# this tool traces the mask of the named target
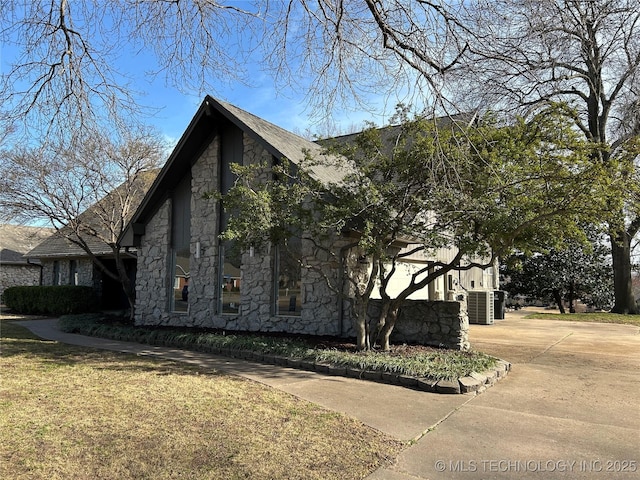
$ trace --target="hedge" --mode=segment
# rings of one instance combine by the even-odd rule
[[[3,303],[10,309],[17,313],[47,315],[58,315],[82,313],[97,311],[98,301],[92,287],[82,286],[66,286],[20,286],[7,288],[3,294]]]

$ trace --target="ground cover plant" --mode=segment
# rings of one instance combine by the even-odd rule
[[[541,313],[536,313],[528,314],[526,318],[538,319],[557,320],[584,322],[589,322],[610,323],[634,325],[640,327],[640,316],[636,315],[628,315],[604,312],[582,313],[563,314],[553,313]]]
[[[437,380],[453,380],[469,375],[473,372],[483,372],[495,366],[496,359],[480,352],[465,352],[414,345],[395,345],[388,351],[357,351],[355,343],[333,338],[324,338],[256,335],[252,334],[231,334],[227,332],[212,332],[184,329],[134,327],[100,314],[90,315],[61,316],[60,327],[63,331],[156,345],[184,348],[214,353],[249,351],[298,359],[304,361],[371,371],[378,371]]]
[[[362,478],[398,454],[402,447],[400,443],[356,421],[265,386],[236,377],[173,362],[112,352],[99,351],[40,340],[25,329],[5,320],[0,321],[2,382],[0,388],[0,478],[23,479],[87,479],[104,478],[133,479],[205,479]]]

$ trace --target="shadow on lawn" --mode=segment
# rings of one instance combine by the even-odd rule
[[[26,328],[14,323],[15,321],[30,320],[34,318],[14,316],[10,319],[4,318],[0,319],[0,350],[2,358],[10,358],[19,356],[36,359],[48,368],[63,367],[82,365],[101,370],[109,370],[135,372],[155,372],[160,375],[197,375],[219,376],[223,373],[208,369],[164,359],[148,357],[141,357],[133,354],[101,350],[97,350],[71,345],[64,344],[54,341],[42,339],[38,337]]]

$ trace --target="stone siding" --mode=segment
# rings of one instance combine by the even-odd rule
[[[2,264],[0,267],[0,297],[5,289],[14,286],[27,286],[40,285],[40,277],[41,269],[39,265],[28,265]]]
[[[71,260],[65,258],[58,260],[45,259],[41,260],[42,266],[42,285],[54,285],[54,261],[58,262],[60,277],[59,285],[72,285],[70,276],[71,272]],[[99,284],[99,277],[96,273],[93,262],[87,258],[72,259],[76,261],[77,283],[78,286],[87,286],[96,287],[96,280]]]
[[[352,240],[339,238],[333,242],[333,254],[319,248],[308,239],[303,239],[302,246],[303,261],[306,267],[302,269],[302,308],[300,316],[276,315],[275,300],[276,291],[274,278],[276,249],[271,247],[244,252],[242,256],[240,288],[240,306],[238,314],[223,314],[219,312],[220,296],[220,242],[219,238],[220,202],[214,198],[209,198],[204,194],[218,190],[220,183],[220,138],[215,136],[191,166],[191,251],[188,308],[188,313],[170,312],[173,283],[170,270],[171,260],[171,199],[166,201],[147,224],[138,253],[136,324],[147,325],[201,327],[237,331],[286,332],[293,334],[344,336],[353,336],[353,329],[348,310],[348,304],[327,285],[326,278],[335,286],[339,285],[341,268],[339,257],[340,248]],[[396,341],[416,342],[461,349],[468,349],[468,321],[465,304],[456,302],[417,302],[406,302],[391,340]],[[243,143],[243,164],[247,165],[262,162],[270,163],[273,157],[259,144],[244,134]],[[354,253],[350,262],[353,268],[362,268],[358,261],[358,255]]]
[[[137,275],[136,284],[136,304],[135,315],[136,323],[142,325],[156,325],[171,324],[171,316],[169,312],[169,275],[168,271],[169,257],[170,214],[171,202],[167,200],[159,209],[147,225],[143,242],[138,251]],[[182,315],[182,322],[178,321],[172,324],[179,325],[187,321],[186,315]]]
[[[191,232],[191,249],[188,313],[169,312],[171,283],[170,274],[170,222],[171,202],[167,201],[147,224],[138,257],[136,325],[192,326],[230,330],[277,332],[316,335],[341,335],[342,331],[339,297],[326,286],[323,275],[337,278],[338,269],[308,242],[303,242],[303,254],[308,265],[322,265],[322,275],[314,269],[302,269],[302,311],[300,316],[275,315],[275,289],[274,280],[275,248],[267,248],[244,253],[242,257],[240,293],[240,308],[238,314],[221,314],[218,310],[220,292],[218,285],[220,274],[220,248],[219,233],[220,201],[204,195],[219,188],[220,154],[220,141],[217,135],[204,150],[192,167]],[[272,161],[271,155],[255,141],[245,135],[243,139],[243,161],[244,165]]]
[[[219,276],[220,263],[219,250],[220,201],[214,198],[207,198],[206,194],[219,189],[219,160],[220,154],[219,139],[217,135],[202,153],[199,159],[192,167],[191,230],[189,297],[189,318],[191,323],[198,326],[214,327],[223,325],[216,317],[219,300],[219,293],[217,289],[217,280]]]
[[[469,336],[469,324],[466,304],[466,300],[449,302],[443,301],[407,300],[403,304],[400,310],[399,316],[390,339],[392,343],[414,343],[465,351],[470,349]],[[381,310],[381,300],[371,300],[368,312],[371,317],[375,317]]]

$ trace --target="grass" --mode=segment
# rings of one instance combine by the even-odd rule
[[[27,330],[4,320],[0,322],[1,345],[0,368],[2,379],[0,388],[0,478],[23,479],[221,479],[289,479],[362,478],[397,455],[402,448],[402,444],[352,419],[326,410],[277,390],[246,380],[174,362],[70,346],[38,339]]]
[[[137,327],[116,323],[95,314],[67,316],[60,319],[60,327],[63,331],[114,339],[218,353],[226,351],[252,351],[267,355],[283,356],[311,362],[371,371],[378,371],[437,380],[445,379],[452,380],[469,375],[473,372],[483,372],[495,366],[496,359],[480,352],[462,352],[453,350],[426,348],[397,347],[390,353],[376,351],[364,352],[347,351],[343,348],[319,348],[314,344],[299,338],[277,336],[237,335],[192,331],[186,331],[182,329],[160,329]]]
[[[548,313],[535,313],[529,314],[524,318],[555,320],[583,322],[593,322],[619,324],[626,324],[640,327],[640,315],[628,315],[600,312],[596,312],[592,313],[574,313],[570,314]]]

